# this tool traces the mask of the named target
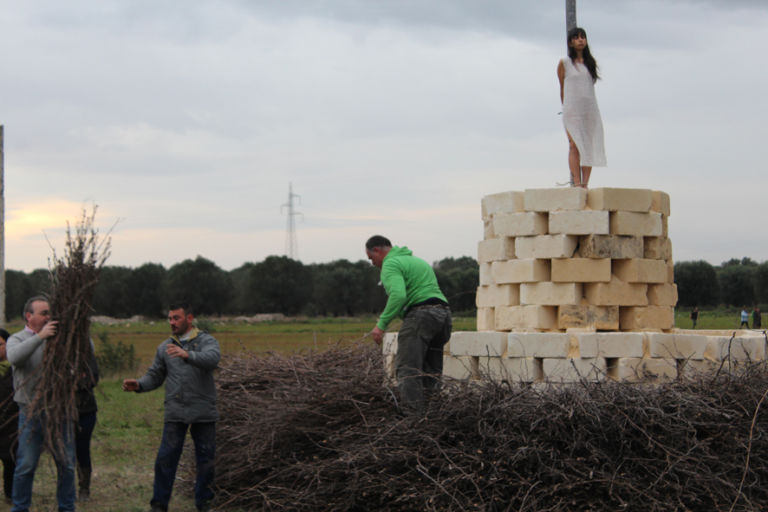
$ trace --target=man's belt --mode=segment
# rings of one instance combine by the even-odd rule
[[[449,305],[448,303],[436,297],[433,297],[412,305],[407,308],[405,312],[404,316],[408,314],[412,310],[423,307],[430,306],[443,306],[448,307]]]

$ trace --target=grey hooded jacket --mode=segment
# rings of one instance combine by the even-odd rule
[[[196,423],[213,422],[219,419],[216,407],[216,390],[213,375],[220,359],[220,349],[217,340],[207,333],[198,330],[195,336],[184,342],[173,336],[161,343],[157,350],[154,362],[143,377],[138,379],[139,387],[138,392],[146,392],[157,388],[165,382],[165,422]],[[168,344],[177,344],[189,353],[188,359],[169,356],[166,352]]]

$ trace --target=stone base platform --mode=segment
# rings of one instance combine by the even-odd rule
[[[444,351],[444,377],[461,380],[478,380],[488,377],[496,381],[533,383],[544,382],[561,383],[610,380],[633,382],[650,382],[667,379],[675,379],[737,366],[766,360],[766,331],[735,330],[725,331],[702,331],[675,329],[669,332],[454,332]],[[397,333],[386,333],[382,347],[387,375],[394,379],[394,355],[397,350]]]

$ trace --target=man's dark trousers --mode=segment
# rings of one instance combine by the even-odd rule
[[[211,487],[214,477],[215,437],[215,422],[197,423],[190,424],[179,422],[165,422],[162,438],[155,465],[155,475],[152,504],[167,510],[178,465],[182,451],[188,427],[194,443],[196,464],[196,479],[194,491],[195,501],[197,508],[201,508],[212,499],[214,495]]]
[[[395,361],[396,373],[402,402],[406,408],[422,410],[424,406],[425,394],[439,389],[443,365],[443,347],[450,339],[452,327],[450,308],[446,305],[425,305],[411,308],[406,314],[398,334],[398,343]]]

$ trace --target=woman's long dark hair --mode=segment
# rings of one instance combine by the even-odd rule
[[[583,61],[594,81],[600,78],[596,61],[592,55],[587,44],[582,53]],[[577,55],[576,51],[570,44],[572,40],[579,36],[583,36],[585,39],[587,38],[585,30],[579,27],[575,27],[568,32],[567,37],[568,56],[575,65],[575,59]]]

